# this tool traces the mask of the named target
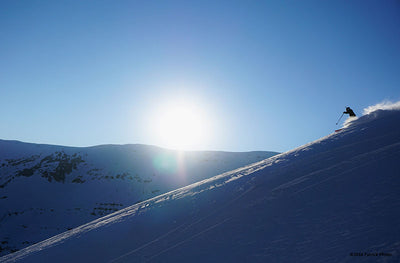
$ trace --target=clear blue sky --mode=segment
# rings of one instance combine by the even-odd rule
[[[285,151],[327,135],[336,128],[335,123],[346,105],[350,105],[358,115],[367,106],[386,100],[400,100],[400,3],[396,1],[136,1],[9,1],[2,0],[0,7],[0,138],[31,142],[79,146],[114,143],[118,144],[135,143],[159,145],[159,140],[151,134],[152,110],[166,101],[173,101],[175,97],[186,98],[207,112],[213,122],[209,138],[198,149],[237,151],[264,150]]]

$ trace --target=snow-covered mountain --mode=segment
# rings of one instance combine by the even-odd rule
[[[1,258],[2,262],[104,262],[305,262],[400,262],[400,110],[378,110],[351,122],[343,130],[288,152],[270,158],[158,196],[126,208]]]
[[[155,196],[216,175],[272,156],[276,152],[246,152],[242,153],[220,152],[179,152],[146,145],[106,145],[82,148],[34,144],[11,141],[0,140],[0,254],[4,255],[35,243],[131,205]]]

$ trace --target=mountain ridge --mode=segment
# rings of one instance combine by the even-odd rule
[[[0,140],[0,223],[0,253],[13,252],[24,247],[118,210],[132,204],[154,196],[237,167],[263,159],[277,153],[269,152],[230,153],[226,152],[180,152],[142,144],[128,145],[103,145],[91,147],[69,147]]]

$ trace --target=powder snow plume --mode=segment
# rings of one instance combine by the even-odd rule
[[[364,116],[372,113],[378,110],[400,110],[400,101],[394,102],[388,101],[384,101],[377,104],[364,108],[362,116]],[[346,119],[343,124],[343,128],[349,127],[352,123],[358,119],[358,117],[350,117]]]
[[[358,119],[358,117],[349,117],[344,121],[343,126],[343,128],[345,128],[352,124],[354,121]]]
[[[377,110],[400,110],[400,101],[396,102],[385,101],[374,105],[370,106],[364,109],[363,114],[364,115],[370,114],[371,113]]]

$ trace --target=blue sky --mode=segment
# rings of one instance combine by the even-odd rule
[[[400,5],[398,1],[0,1],[0,138],[20,140],[30,142],[82,146],[113,143],[117,144],[138,143],[166,146],[154,133],[155,110],[162,105],[184,100],[200,109],[207,116],[203,127],[208,133],[208,137],[192,148],[202,150],[247,151],[258,150],[286,151],[329,134],[337,128],[335,124],[345,106],[350,105],[358,115],[367,106],[386,100],[400,100]]]

